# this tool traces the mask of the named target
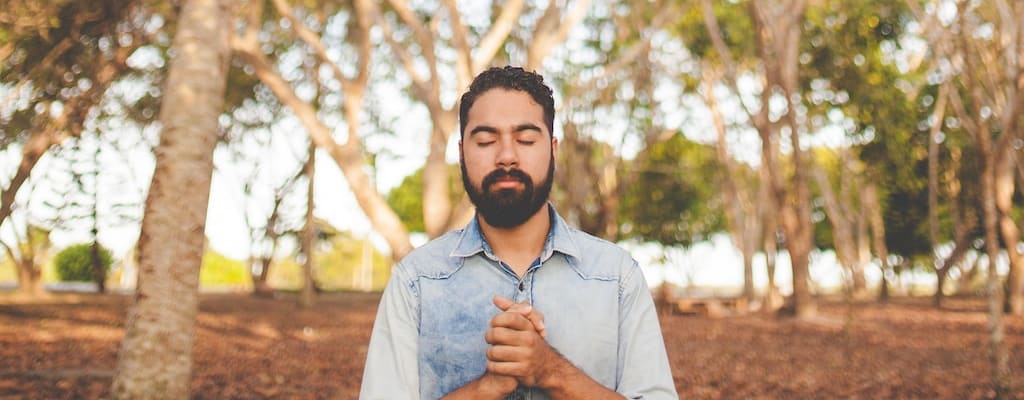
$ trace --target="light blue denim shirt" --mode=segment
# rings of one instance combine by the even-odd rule
[[[413,251],[396,265],[382,297],[372,333],[359,399],[437,399],[480,377],[486,370],[484,334],[498,309],[491,302],[496,294],[519,302],[528,301],[545,316],[548,343],[592,379],[630,399],[678,399],[653,301],[640,268],[628,253],[617,246],[572,228],[551,208],[552,225],[541,255],[521,279],[496,257],[484,239],[475,218],[465,229],[452,231]],[[508,399],[548,399],[543,390],[520,387]]]

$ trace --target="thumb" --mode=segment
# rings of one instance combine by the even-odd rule
[[[493,304],[498,308],[503,311],[507,311],[511,306],[516,303],[510,299],[499,296],[494,296],[492,300]]]

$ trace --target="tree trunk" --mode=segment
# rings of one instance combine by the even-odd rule
[[[853,293],[853,297],[857,299],[863,299],[868,298],[867,281],[865,274],[865,270],[871,261],[870,236],[868,229],[868,223],[864,217],[864,212],[865,208],[862,200],[861,205],[861,211],[856,223],[857,239],[857,261],[852,272]]]
[[[874,251],[879,260],[879,265],[881,272],[881,279],[879,299],[883,303],[888,301],[890,294],[888,275],[890,271],[888,250],[885,241],[885,227],[876,184],[869,180],[865,184],[863,191],[863,195],[865,203],[865,210],[870,228]]]
[[[979,152],[979,160],[982,165],[982,198],[984,229],[986,253],[988,257],[987,289],[988,293],[988,311],[990,342],[990,354],[992,365],[992,382],[998,399],[1008,398],[1010,383],[1009,360],[1005,339],[1003,292],[997,269],[997,261],[999,256],[998,221],[998,213],[995,188],[996,174],[989,132],[978,132],[976,136]]]
[[[958,283],[957,293],[967,293],[971,291],[975,280],[979,273],[980,269],[979,265],[980,261],[980,257],[976,257],[968,266],[961,265],[961,274]]]
[[[93,274],[93,279],[96,284],[98,293],[106,293],[106,288],[105,283],[107,276],[106,266],[102,262],[100,254],[100,245],[95,237],[90,247],[90,256]]]
[[[859,262],[859,237],[857,237],[857,223],[862,220],[841,202],[846,200],[845,196],[841,199],[835,192],[830,181],[824,172],[817,165],[812,164],[811,173],[817,184],[824,200],[824,205],[833,233],[833,246],[841,266],[850,273],[850,284],[849,289],[851,293],[857,292],[858,274],[863,281],[863,275],[857,273]],[[846,169],[841,164],[840,169]],[[842,181],[847,177],[841,177]]]
[[[455,130],[454,126],[440,126],[440,121],[434,123],[430,138],[430,149],[423,172],[423,198],[422,202],[425,232],[431,239],[444,234],[448,226],[448,221],[452,212],[452,201],[450,191],[450,177],[446,154],[447,145],[450,137],[449,133]]]
[[[16,263],[19,284],[17,292],[30,297],[40,297],[45,293],[42,281],[42,276],[41,269],[36,265],[34,260],[20,260]]]
[[[771,162],[773,151],[770,147],[771,143],[762,142],[762,167],[759,172],[760,182],[759,195],[759,214],[763,222],[763,248],[766,259],[767,285],[765,307],[765,311],[774,311],[782,306],[781,297],[775,281],[776,264],[778,252],[778,226],[776,212],[778,208],[775,202],[775,198],[772,194],[771,183],[774,174],[766,167]]]
[[[944,293],[943,289],[945,286],[948,276],[948,269],[943,268],[936,271],[937,280],[936,289],[934,296],[934,306],[940,309],[943,307]]]
[[[302,243],[301,247],[304,255],[303,273],[304,283],[300,300],[300,306],[304,308],[309,308],[313,306],[315,299],[315,285],[313,272],[315,264],[314,244],[315,244],[316,227],[314,217],[314,193],[315,161],[316,145],[310,142],[308,153],[308,157],[305,168],[308,180],[305,222],[302,234]]]
[[[1013,166],[1014,156],[1006,151],[1000,151],[994,162],[994,202],[998,212],[998,225],[1009,260],[1010,267],[1005,290],[1005,302],[1004,306],[1007,312],[1013,315],[1024,315],[1024,269],[1024,256],[1021,252],[1019,246],[1021,238],[1020,230],[1012,218],[1013,205],[1012,200],[1015,188],[1013,176],[1014,175]]]
[[[259,258],[259,261],[261,268],[259,273],[254,273],[250,268],[250,274],[253,284],[253,296],[258,297],[272,297],[273,293],[273,289],[269,285],[267,281],[268,273],[270,267],[272,263],[272,257],[263,256]]]
[[[232,25],[229,0],[189,0],[183,4],[173,47],[176,53],[170,65],[160,117],[163,129],[156,153],[156,164],[147,199],[139,242],[139,278],[134,304],[130,310],[110,395],[116,399],[185,399],[189,396],[195,321],[198,305],[199,267],[203,256],[205,223],[213,166],[213,151],[217,143],[219,127],[218,118],[222,111],[229,56],[229,36]]]

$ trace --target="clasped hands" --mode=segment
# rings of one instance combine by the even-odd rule
[[[487,371],[482,379],[488,382],[496,390],[502,393],[512,392],[520,384],[530,387],[542,387],[546,379],[550,378],[561,357],[545,340],[546,334],[543,315],[528,303],[516,303],[506,298],[495,296],[493,302],[500,312],[491,319],[490,326],[485,335],[485,341],[491,345],[486,352],[487,364]]]

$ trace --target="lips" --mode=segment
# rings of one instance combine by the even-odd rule
[[[506,189],[518,187],[519,185],[523,184],[522,180],[511,176],[494,180],[493,187],[497,189]]]
[[[489,190],[497,190],[518,189],[522,187],[530,186],[529,182],[529,177],[522,171],[517,169],[505,170],[498,169],[489,174],[484,178],[483,187]]]

